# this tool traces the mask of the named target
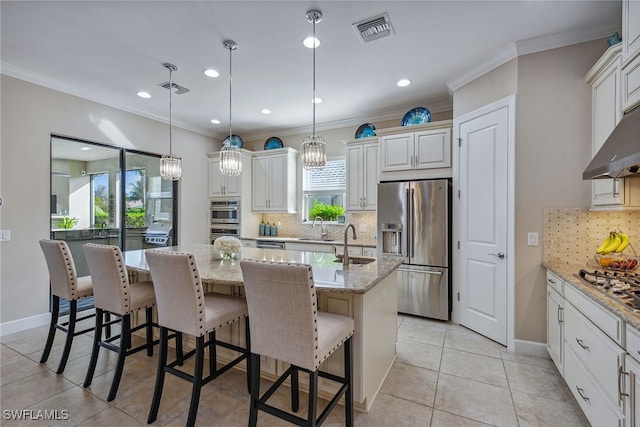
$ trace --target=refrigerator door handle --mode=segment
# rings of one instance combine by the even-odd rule
[[[411,226],[409,232],[410,238],[409,257],[411,258],[415,257],[414,238],[414,228],[415,230],[414,223],[416,215],[413,211],[415,204],[415,189],[411,186],[410,193],[411,197],[410,198]]]
[[[402,256],[408,258],[410,257],[411,247],[412,243],[411,236],[411,224],[408,215],[405,220],[406,222],[404,229],[405,238],[406,244],[406,252],[404,246]],[[410,201],[410,190],[408,185],[405,190],[406,202],[407,206],[407,210],[409,213],[411,208]]]

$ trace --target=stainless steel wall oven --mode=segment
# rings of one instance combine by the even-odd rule
[[[240,238],[240,200],[229,200],[227,201],[211,201],[210,206],[210,240],[212,244],[218,237],[229,236]]]

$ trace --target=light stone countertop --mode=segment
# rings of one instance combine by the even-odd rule
[[[634,313],[632,309],[605,294],[592,285],[588,285],[576,276],[581,268],[591,272],[595,270],[602,270],[591,264],[570,264],[554,262],[544,262],[543,266],[550,270],[564,280],[568,284],[581,292],[607,310],[620,317],[623,321],[636,329],[640,330],[640,314]]]
[[[321,291],[341,292],[359,294],[367,292],[388,275],[394,272],[402,262],[401,258],[389,257],[379,257],[373,262],[363,265],[351,265],[345,270],[340,262],[334,262],[335,256],[329,253],[249,248],[243,247],[239,258],[265,260],[287,263],[288,262],[308,264],[312,266],[316,288]],[[221,284],[236,286],[243,286],[243,279],[238,259],[227,261],[221,261],[219,252],[211,245],[193,244],[159,248],[154,250],[191,253],[195,256],[203,283]],[[134,250],[124,252],[126,267],[134,271],[148,273],[149,269],[144,256],[145,250]]]
[[[278,242],[291,242],[307,244],[339,245],[341,248],[343,244],[343,240],[325,240],[309,238],[292,237],[272,236],[260,236],[256,237],[244,237],[239,240],[258,240]],[[347,246],[358,246],[374,248],[376,247],[376,244],[365,243],[361,243],[360,239],[354,240],[350,238]]]

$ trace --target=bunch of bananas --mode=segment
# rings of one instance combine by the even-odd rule
[[[621,253],[629,244],[629,236],[624,233],[616,231],[612,231],[605,240],[596,251],[597,254],[608,254],[614,252]]]

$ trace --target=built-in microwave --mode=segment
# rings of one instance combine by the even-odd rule
[[[227,236],[235,237],[239,239],[240,237],[240,225],[232,225],[212,224],[210,228],[210,236],[211,244],[213,244],[216,239],[220,237]]]
[[[211,224],[240,224],[240,201],[236,200],[231,201],[211,201],[210,208],[210,218]]]

